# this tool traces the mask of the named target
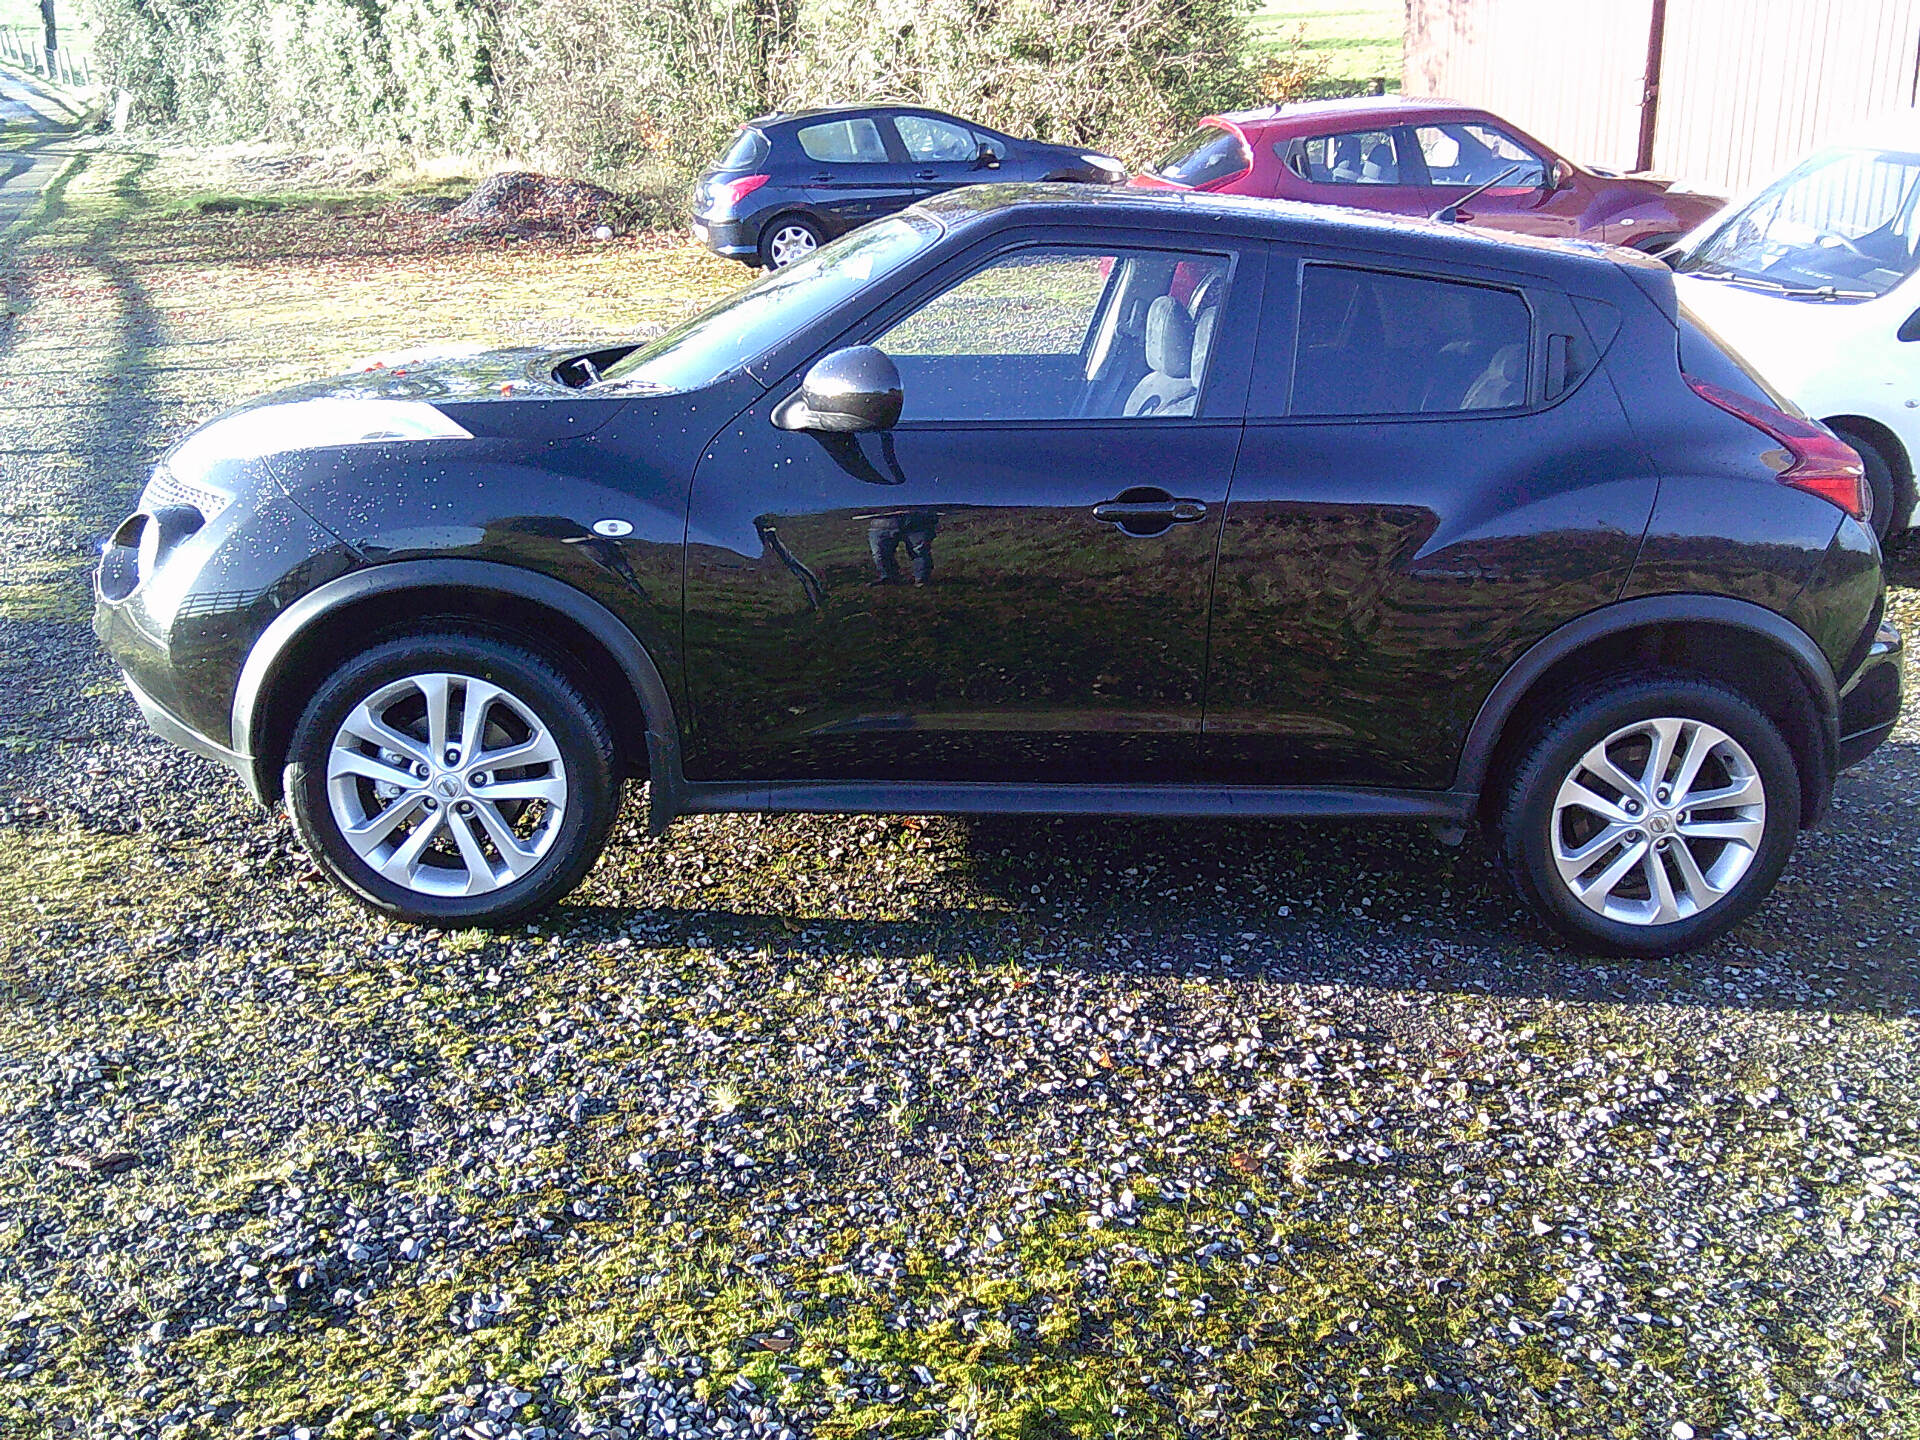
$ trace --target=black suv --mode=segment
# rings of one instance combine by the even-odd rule
[[[879,106],[823,109],[759,117],[739,129],[722,158],[699,179],[692,197],[692,227],[697,238],[718,254],[769,269],[779,269],[857,227],[947,191],[988,181],[1121,183],[1129,174],[1122,162],[1103,154],[1011,137],[945,113],[917,107]]]
[[[872,224],[652,342],[432,361],[295,388],[216,418],[171,450],[102,557],[96,627],[159,732],[235,768],[262,801],[284,799],[318,863],[384,913],[438,923],[497,922],[547,906],[582,878],[608,835],[624,778],[650,778],[653,824],[693,811],[1027,812],[1481,822],[1539,915],[1585,944],[1649,955],[1700,943],[1755,908],[1847,767],[1886,737],[1902,698],[1902,641],[1882,620],[1883,582],[1856,455],[1773,397],[1676,306],[1669,272],[1629,252],[1229,197],[1061,187],[976,187]]]

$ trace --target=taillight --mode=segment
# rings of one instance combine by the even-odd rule
[[[746,196],[769,181],[770,175],[759,174],[719,183],[713,187],[713,195],[723,203],[729,205],[736,205]]]
[[[1824,426],[1800,418],[1716,384],[1690,376],[1684,377],[1694,392],[1717,407],[1745,421],[1780,443],[1788,453],[1789,462],[1777,475],[1781,482],[1834,504],[1855,519],[1865,523],[1871,510],[1871,493],[1860,456]]]

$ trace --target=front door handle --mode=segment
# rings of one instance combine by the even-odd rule
[[[915,178],[920,180],[931,181],[939,178],[939,172],[929,169],[916,172]]]
[[[1095,519],[1115,525],[1130,535],[1149,536],[1163,533],[1174,525],[1197,522],[1207,515],[1207,505],[1194,499],[1180,499],[1154,487],[1133,487],[1112,500],[1096,504],[1091,511]]]

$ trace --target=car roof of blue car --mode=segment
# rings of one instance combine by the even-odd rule
[[[831,118],[840,116],[884,114],[922,114],[950,120],[976,129],[991,130],[988,126],[932,107],[905,102],[892,103],[881,102],[868,104],[851,104],[804,108],[793,111],[771,112],[746,121],[743,128],[764,129],[812,119]]]
[[[1514,268],[1533,258],[1555,267],[1639,268],[1664,275],[1666,267],[1639,252],[1592,242],[1481,230],[1420,217],[1292,201],[1184,190],[1052,183],[1028,184],[1008,182],[966,186],[940,194],[913,207],[956,233],[1018,211],[1034,221],[1067,223],[1090,220],[1150,225],[1155,223],[1288,240],[1337,248],[1388,249],[1422,253],[1495,268]]]

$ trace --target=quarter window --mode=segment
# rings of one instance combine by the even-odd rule
[[[798,129],[797,136],[803,151],[812,160],[829,163],[886,163],[888,157],[878,126],[870,118],[854,118],[815,124]]]
[[[1369,415],[1461,412],[1513,408],[1527,404],[1531,324],[1530,308],[1518,293],[1486,286],[1327,265],[1309,265],[1302,291],[1292,410],[1297,415]]]
[[[979,152],[972,132],[963,126],[923,115],[900,115],[895,117],[896,130],[910,159],[917,162],[934,163],[971,162]]]
[[[1547,168],[1542,158],[1504,132],[1484,124],[1452,123],[1416,127],[1415,134],[1431,184],[1443,186],[1477,186],[1489,183],[1511,168],[1512,173],[1499,181],[1500,188],[1536,188],[1545,183]]]
[[[873,341],[900,366],[905,399],[902,422],[1155,418],[1195,415],[1226,288],[1225,258],[1157,251],[1041,246],[1005,255],[931,299]]]

